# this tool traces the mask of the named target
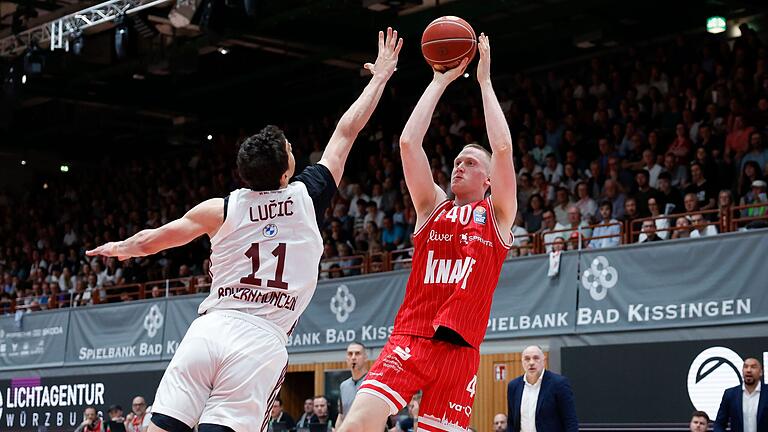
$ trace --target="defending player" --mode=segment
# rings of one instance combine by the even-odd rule
[[[467,145],[455,159],[450,184],[456,199],[447,201],[446,195],[433,181],[428,159],[422,148],[422,142],[439,98],[450,83],[465,72],[466,59],[459,67],[444,73],[437,72],[416,106],[401,135],[400,145],[405,178],[417,212],[413,264],[403,303],[396,318],[393,333],[360,389],[352,406],[338,432],[360,431],[379,432],[387,416],[402,409],[418,389],[423,390],[417,428],[429,431],[465,431],[469,426],[479,363],[479,345],[484,337],[494,290],[512,239],[510,233],[517,209],[515,173],[510,132],[491,84],[489,40],[484,34],[479,37],[480,58],[477,75],[481,89],[488,135],[493,154],[476,145]],[[490,187],[494,195],[485,197]]]
[[[228,197],[207,200],[194,207],[184,216],[157,229],[142,231],[127,240],[108,243],[88,252],[89,256],[115,256],[124,259],[154,254],[165,249],[183,245],[204,234],[211,237],[212,284],[210,294],[199,307],[200,317],[193,322],[165,372],[154,401],[152,422],[149,431],[191,431],[196,424],[201,432],[235,431],[240,432],[265,430],[273,402],[283,381],[287,365],[286,338],[308,304],[316,287],[318,266],[323,248],[318,223],[337,188],[351,146],[377,105],[386,83],[394,72],[402,42],[391,28],[379,34],[376,64],[365,64],[374,75],[360,96],[341,118],[318,164],[310,166],[288,183],[294,173],[295,163],[289,142],[278,127],[268,126],[242,144],[237,157],[238,172],[249,188],[234,190]]]

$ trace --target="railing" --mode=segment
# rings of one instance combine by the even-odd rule
[[[617,222],[543,232],[533,233],[515,237],[518,244],[511,247],[507,260],[519,256],[546,253],[547,247],[559,243],[558,239],[544,240],[551,235],[578,232],[579,237],[566,239],[564,247],[572,249],[586,248],[593,240],[619,237],[619,244],[635,243],[640,236],[643,222],[650,220],[656,224],[656,232],[668,232],[671,239],[674,232],[682,230],[704,229],[708,226],[715,226],[718,232],[736,231],[761,220],[768,227],[768,202],[742,206],[732,206],[723,210],[709,210],[637,219],[630,222]],[[104,303],[128,301],[149,298],[204,293],[210,290],[211,280],[207,275],[182,278],[159,280],[142,283],[103,287],[91,289],[89,300],[83,300],[81,292],[79,302],[77,293],[61,292],[47,293],[47,306],[43,307],[29,298],[21,298],[23,304],[17,304],[17,299],[0,302],[0,315],[21,310],[33,310],[80,306],[90,303]],[[413,248],[339,257],[321,261],[319,276],[323,279],[404,269],[410,269],[412,262]],[[618,226],[618,233],[607,235],[585,235],[586,231],[593,234],[596,228]],[[699,214],[703,216],[702,222],[683,227],[676,227],[675,222],[678,218],[697,219]],[[659,228],[658,219],[668,219],[668,226]]]
[[[718,232],[729,232],[727,223],[729,211],[722,212],[716,209],[691,212],[638,219],[631,221],[625,240],[626,243],[636,243],[640,237],[642,230],[642,224],[646,221],[653,221],[656,227],[656,232],[664,232],[668,234],[668,238],[672,239],[675,232],[686,230],[690,232],[696,229],[706,229],[707,226],[712,226],[716,228]],[[676,227],[677,218],[685,217],[689,222],[688,226]],[[657,222],[664,219],[668,220],[668,226],[660,228]],[[702,222],[694,223],[693,220],[698,215],[704,216]]]

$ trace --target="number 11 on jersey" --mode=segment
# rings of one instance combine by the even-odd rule
[[[274,279],[267,280],[267,287],[282,289],[288,289],[288,284],[282,279],[284,270],[286,255],[286,243],[278,243],[277,247],[272,251],[271,255],[277,258],[277,262]],[[259,243],[252,243],[248,250],[244,254],[251,260],[252,266],[252,272],[248,275],[240,279],[240,283],[263,287],[261,278],[254,277],[260,267]]]

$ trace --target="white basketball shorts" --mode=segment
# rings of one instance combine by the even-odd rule
[[[283,381],[287,367],[286,335],[279,327],[259,317],[233,310],[214,310],[194,320],[169,364],[159,385],[152,411],[172,417],[191,427],[201,423],[224,425],[238,432],[265,430],[271,407]]]

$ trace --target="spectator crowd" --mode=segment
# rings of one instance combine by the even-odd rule
[[[515,73],[497,81],[496,87],[513,136],[517,173],[519,212],[514,229],[517,246],[525,246],[529,233],[542,234],[547,250],[574,247],[600,248],[618,245],[618,225],[653,216],[654,221],[642,221],[636,241],[649,242],[717,234],[711,212],[733,205],[767,203],[768,59],[766,48],[754,31],[742,25],[742,35],[733,41],[710,35],[681,36],[656,44],[595,57],[587,61],[529,74]],[[141,230],[159,226],[183,215],[193,204],[214,196],[223,196],[240,185],[233,165],[238,143],[246,136],[245,130],[237,136],[223,136],[193,152],[175,153],[153,159],[108,159],[99,165],[71,172],[41,186],[0,192],[0,308],[14,302],[30,309],[44,309],[56,298],[60,304],[86,305],[97,296],[106,297],[105,287],[187,276],[207,277],[210,243],[204,237],[190,245],[153,256],[119,262],[114,259],[86,258],[83,251],[104,242],[126,238]],[[408,92],[397,89],[360,136],[351,156],[350,167],[320,227],[325,244],[320,278],[359,274],[357,254],[368,255],[409,248],[417,217],[402,175],[397,136],[413,104]],[[486,143],[482,105],[476,86],[458,85],[439,104],[424,142],[435,182],[449,194],[453,159],[466,143]],[[298,170],[321,159],[322,146],[332,130],[335,114],[326,114],[321,118],[280,125],[293,145]],[[746,217],[765,216],[767,205],[743,210]],[[684,212],[689,216],[667,218]]]

